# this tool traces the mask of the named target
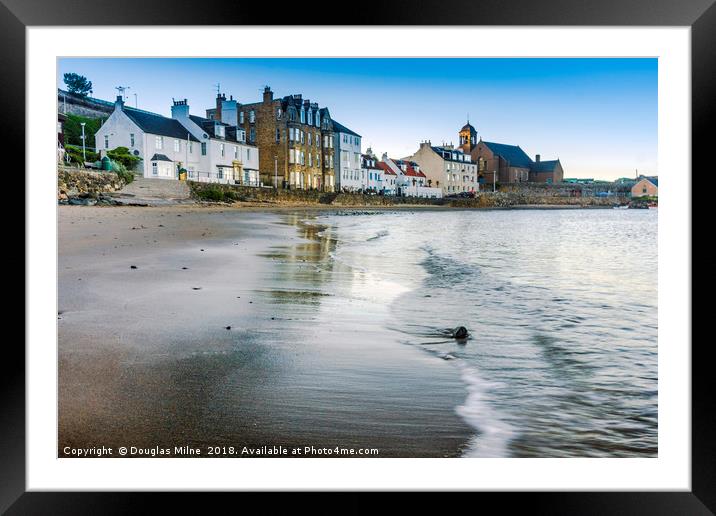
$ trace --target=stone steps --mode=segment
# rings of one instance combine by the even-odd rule
[[[119,204],[148,205],[161,205],[187,203],[192,203],[189,186],[186,182],[182,181],[166,179],[156,179],[139,177],[123,188],[113,197]]]

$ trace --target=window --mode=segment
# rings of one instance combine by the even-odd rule
[[[313,125],[313,113],[310,109],[308,112],[308,123],[309,125]]]
[[[220,145],[220,153],[221,157],[224,157],[225,155],[225,147],[223,143],[221,144]]]
[[[206,144],[207,143],[203,142],[201,144],[201,155],[204,156],[206,155],[206,151],[207,149]]]
[[[188,150],[191,155],[193,152],[193,142],[189,141],[188,144]]]
[[[132,133],[130,133],[130,147],[134,147],[135,145],[135,135]]]
[[[281,136],[280,132],[280,128],[276,128],[275,140],[276,142],[280,142]]]
[[[104,137],[104,148],[107,149],[109,148],[109,137],[110,136],[106,135]],[[157,147],[160,148],[162,147]]]
[[[277,119],[280,119],[282,115],[282,110],[279,106],[276,111],[276,115]]]
[[[218,170],[218,177],[219,179],[223,179],[223,168],[219,167]]]
[[[309,146],[312,145],[312,133],[310,132],[308,132],[308,144]]]
[[[246,159],[248,162],[251,158],[251,149],[246,148]]]
[[[175,139],[174,142],[174,151],[176,152],[180,152],[180,141],[177,139]]]
[[[237,160],[239,158],[238,154],[238,150],[239,150],[237,146],[234,146],[233,149],[233,155],[235,160]]]
[[[239,114],[239,122],[240,124],[244,124],[244,113],[242,110]]]
[[[155,139],[155,145],[156,149],[162,149],[163,147],[163,137],[161,136],[156,136]],[[107,137],[105,137],[105,143],[108,145]]]
[[[311,167],[313,166],[312,154],[309,153],[308,156],[308,166]]]
[[[303,107],[302,107],[300,111],[300,121],[302,124],[305,123],[305,111]]]
[[[315,122],[315,126],[318,127],[320,127],[320,113],[318,112],[316,112]]]
[[[152,174],[154,175],[158,175],[158,166],[156,162],[152,162]]]
[[[255,127],[252,126],[250,129],[250,135],[249,139],[251,142],[255,141],[256,136],[256,132]]]
[[[290,149],[289,154],[289,162],[290,164],[294,164],[295,162],[295,156],[296,150],[294,149]]]
[[[249,113],[249,121],[250,123],[254,123],[255,121],[255,111],[253,110],[252,109]]]

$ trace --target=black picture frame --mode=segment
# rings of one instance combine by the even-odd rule
[[[423,0],[417,3],[362,1],[350,19],[353,24],[417,25],[682,26],[691,26],[692,114],[692,170],[712,170],[713,164],[709,151],[709,129],[714,125],[716,106],[716,6],[712,0],[485,0],[469,4],[455,0]],[[338,16],[335,2],[310,2],[312,14],[308,17],[259,2],[234,1],[225,6],[190,0],[126,0],[120,3],[103,0],[0,0],[0,48],[2,71],[0,103],[3,123],[0,128],[6,142],[13,142],[13,170],[24,169],[24,154],[18,152],[17,135],[25,136],[25,50],[25,31],[28,26],[115,25],[277,25],[308,22],[318,25],[341,25],[347,18]],[[691,347],[692,365],[692,491],[684,492],[481,493],[477,495],[499,503],[502,512],[526,504],[531,512],[557,514],[713,514],[716,510],[716,432],[713,395],[714,385],[707,340]],[[204,502],[187,498],[187,494],[85,493],[63,492],[51,493],[25,492],[25,353],[17,340],[7,339],[0,378],[0,511],[15,514],[146,513],[148,498],[161,501],[163,511],[176,504],[186,512],[197,508],[208,509]],[[373,509],[374,501],[353,496],[341,502],[341,513],[366,512]],[[258,495],[243,494],[242,504],[250,504]],[[271,495],[271,503],[284,504],[285,497]],[[424,505],[422,494],[412,496],[412,503]],[[321,502],[328,512],[333,504]],[[462,504],[462,495],[452,499]]]

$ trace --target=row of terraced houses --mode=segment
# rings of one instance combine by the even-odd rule
[[[102,154],[121,146],[142,159],[142,175],[149,178],[178,179],[291,189],[312,189],[324,191],[345,191],[405,196],[436,197],[492,190],[497,183],[531,182],[558,183],[564,179],[560,160],[541,160],[539,154],[533,159],[518,146],[483,141],[469,122],[458,131],[459,145],[435,145],[428,141],[421,142],[414,155],[394,159],[385,154],[378,158],[370,148],[363,151],[361,135],[333,118],[329,109],[299,94],[277,97],[267,85],[260,102],[242,104],[222,93],[217,94],[216,103],[201,116],[191,114],[187,99],[173,100],[169,117],[127,106],[121,96],[117,97],[114,109],[95,135],[97,150]]]

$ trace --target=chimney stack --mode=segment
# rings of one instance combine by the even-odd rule
[[[540,154],[536,154],[536,159],[535,161],[539,163],[541,158]]]
[[[188,103],[186,98],[182,100],[173,100],[173,104],[171,110],[172,118],[176,119],[185,118],[189,118],[189,108]]]
[[[271,90],[269,86],[265,86],[263,94],[263,102],[265,103],[269,103],[273,101],[273,93]]]
[[[124,103],[123,99],[121,95],[119,95],[116,97],[115,106],[115,110],[123,110]]]

